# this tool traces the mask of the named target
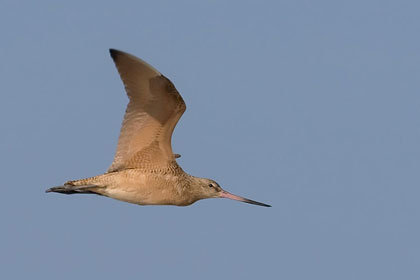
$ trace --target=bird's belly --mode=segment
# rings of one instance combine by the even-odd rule
[[[174,204],[175,202],[170,199],[170,196],[165,195],[165,191],[160,191],[150,192],[145,190],[141,190],[141,188],[136,189],[118,188],[113,189],[108,189],[105,195],[111,198],[131,203],[135,204],[144,205],[163,205]]]
[[[147,176],[147,174],[136,174],[136,176],[118,176],[121,178],[114,178],[113,182],[106,186],[107,187],[103,190],[103,194],[111,198],[131,203],[142,205],[182,205],[182,195],[180,195],[180,188],[175,177],[166,176]]]

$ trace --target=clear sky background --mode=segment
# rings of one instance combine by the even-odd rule
[[[420,5],[418,1],[63,1],[4,1],[0,2],[0,142],[1,193],[0,198],[0,279],[391,279],[420,279]],[[101,174],[108,168],[112,160],[127,99],[122,84],[108,52],[109,48],[121,49],[143,58],[172,80],[186,101],[188,109],[175,130],[173,141],[174,151],[183,155],[178,162],[190,174],[214,179],[231,192],[274,205],[267,208],[221,199],[204,200],[188,207],[141,207],[97,196],[45,194],[44,189],[75,179]]]

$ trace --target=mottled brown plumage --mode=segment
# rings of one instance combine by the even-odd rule
[[[130,101],[127,107],[123,122],[113,163],[105,174],[85,179],[69,181],[62,186],[50,188],[46,192],[55,192],[67,194],[84,193],[97,194],[140,205],[171,205],[184,206],[189,205],[200,199],[224,197],[262,206],[268,205],[237,196],[224,191],[216,182],[210,179],[195,177],[184,172],[175,160],[179,155],[172,152],[171,139],[174,128],[187,107],[181,96],[171,81],[145,62],[129,54],[111,48],[110,52],[123,82]]]

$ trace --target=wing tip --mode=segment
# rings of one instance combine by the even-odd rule
[[[130,60],[139,62],[148,68],[155,72],[156,75],[162,75],[158,70],[149,64],[145,61],[131,54],[112,48],[110,48],[109,51],[111,56],[115,63],[119,60],[119,57],[124,57]]]
[[[121,51],[116,49],[110,48],[109,51],[111,56],[114,60],[120,55],[124,52]]]

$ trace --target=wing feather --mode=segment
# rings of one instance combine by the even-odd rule
[[[126,90],[129,100],[121,129],[116,152],[113,163],[107,171],[110,172],[130,168],[143,168],[141,167],[165,168],[174,161],[175,157],[172,150],[171,143],[171,139],[174,128],[185,110],[186,106],[181,96],[176,89],[172,82],[147,63],[136,57],[121,51],[111,49],[110,53],[115,63]]]

